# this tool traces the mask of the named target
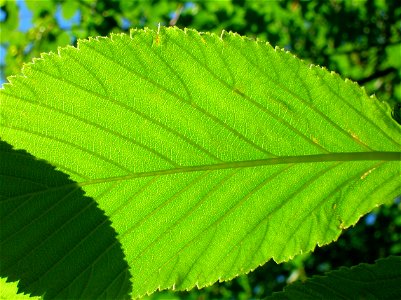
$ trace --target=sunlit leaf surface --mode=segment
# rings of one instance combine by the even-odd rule
[[[228,33],[219,36],[161,27],[159,31],[144,30],[132,31],[131,35],[114,35],[110,37],[80,41],[78,49],[70,47],[60,50],[59,54],[46,55],[24,69],[24,76],[13,77],[1,92],[1,137],[17,149],[25,149],[40,159],[44,159],[68,175],[94,200],[110,219],[130,269],[133,297],[165,288],[184,289],[211,284],[218,280],[227,280],[256,268],[270,259],[282,263],[297,254],[334,241],[343,229],[355,224],[360,217],[379,204],[391,202],[401,191],[401,127],[391,118],[389,108],[374,97],[370,97],[355,84],[323,69],[307,65],[290,54],[266,44]],[[52,193],[50,188],[43,191],[43,198]]]

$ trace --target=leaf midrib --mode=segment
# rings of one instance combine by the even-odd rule
[[[191,166],[185,166],[177,168],[132,173],[127,175],[103,178],[95,179],[78,183],[79,186],[82,186],[108,182],[128,180],[143,177],[157,176],[170,175],[180,173],[185,173],[201,171],[220,170],[227,169],[244,168],[265,166],[270,165],[291,164],[327,162],[354,161],[401,161],[401,152],[373,151],[375,152],[353,152],[335,153],[293,156],[285,156],[263,159],[228,162],[212,164]]]
[[[6,199],[5,201],[12,201],[23,197],[32,196],[42,193],[56,190],[78,186],[82,186],[135,179],[136,178],[169,175],[183,173],[187,173],[201,171],[212,171],[228,169],[258,167],[270,165],[289,164],[314,163],[324,162],[357,161],[401,161],[401,152],[373,151],[375,152],[351,152],[337,153],[291,156],[283,156],[279,157],[262,159],[230,162],[203,165],[189,166],[185,166],[177,168],[140,172],[136,172],[121,176],[107,177],[78,182],[73,182],[59,186],[56,186],[36,192],[20,195]]]

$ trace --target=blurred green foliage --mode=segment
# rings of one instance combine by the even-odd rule
[[[23,64],[39,56],[41,52],[57,51],[57,46],[76,45],[77,39],[122,32],[128,32],[130,28],[155,27],[159,24],[166,26],[190,27],[202,31],[210,31],[220,34],[223,29],[251,37],[269,41],[272,45],[287,49],[307,62],[321,65],[363,85],[369,94],[375,93],[379,99],[386,101],[394,108],[393,114],[401,124],[401,5],[396,1],[375,0],[357,1],[348,0],[310,1],[291,0],[281,1],[254,0],[186,1],[151,0],[122,1],[100,0],[72,0],[24,1],[0,0],[1,18],[0,44],[6,57],[1,63],[1,72],[3,77],[19,73]],[[355,227],[346,231],[337,242],[321,248],[317,248],[315,252],[301,255],[290,262],[279,265],[269,262],[248,275],[239,277],[231,282],[219,283],[205,289],[174,293],[166,292],[153,295],[151,299],[249,299],[262,298],[283,288],[287,283],[343,266],[351,266],[362,262],[373,263],[375,259],[391,255],[401,255],[401,205],[399,201],[389,207],[384,207],[362,219]],[[24,5],[32,15],[31,21],[21,15]]]

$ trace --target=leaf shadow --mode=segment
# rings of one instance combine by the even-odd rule
[[[117,234],[113,228],[111,222],[93,199],[84,195],[84,191],[64,173],[45,161],[40,160],[23,150],[16,150],[9,144],[0,139],[0,277],[7,277],[9,281],[19,281],[18,286],[19,291],[34,296],[44,296],[44,299],[103,299],[127,299],[132,289],[129,270],[121,245],[117,239]]]

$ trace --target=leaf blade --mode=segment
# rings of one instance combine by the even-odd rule
[[[323,276],[314,276],[308,279],[304,283],[296,282],[286,287],[283,292],[274,293],[269,299],[311,299],[332,297],[335,295],[340,298],[376,298],[393,299],[401,297],[401,289],[399,285],[401,277],[401,257],[391,256],[376,261],[375,264],[361,264],[348,268],[343,267],[338,270],[328,272]]]
[[[131,36],[115,35],[109,38],[79,42],[79,50],[70,47],[25,69],[26,78],[13,78],[11,85],[1,92],[5,100],[1,134],[7,140],[51,162],[70,175],[89,195],[93,196],[111,219],[131,268],[134,285],[133,297],[171,286],[181,289],[207,285],[219,279],[229,279],[240,273],[245,273],[271,258],[283,262],[301,251],[307,251],[336,239],[343,229],[350,226],[374,206],[391,200],[399,193],[401,128],[391,119],[388,107],[367,95],[356,85],[317,67],[310,68],[287,53],[233,34],[225,34],[222,39],[212,35],[170,28],[159,31],[132,31]],[[255,253],[249,262],[245,253]]]

